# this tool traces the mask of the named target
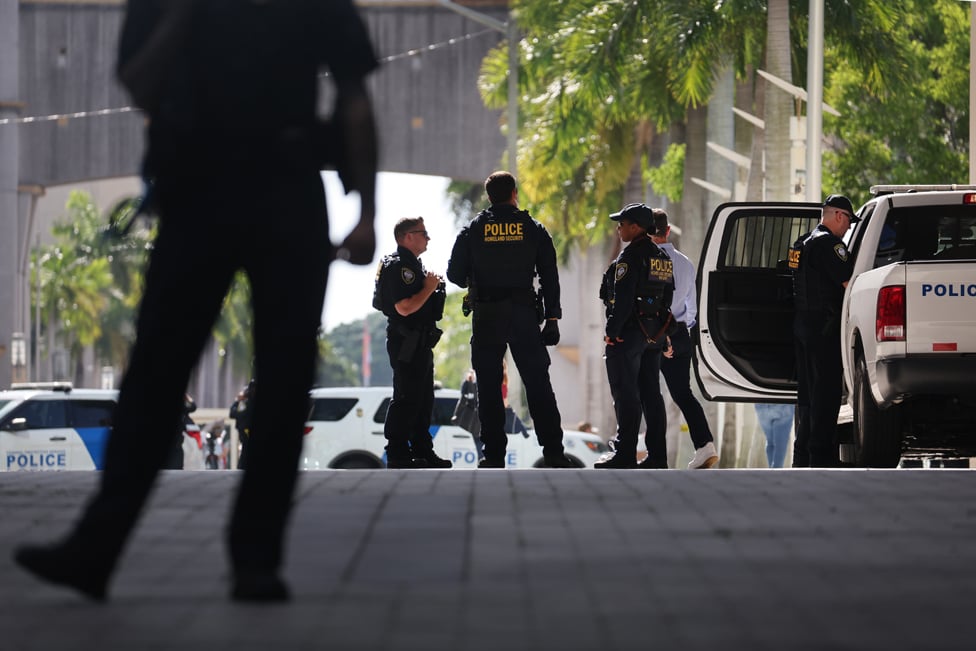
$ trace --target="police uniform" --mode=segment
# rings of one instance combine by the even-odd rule
[[[563,448],[561,419],[549,376],[550,357],[540,335],[539,320],[561,318],[560,291],[555,249],[547,229],[514,205],[496,203],[473,219],[459,234],[453,248],[447,272],[450,281],[462,287],[468,287],[473,300],[472,365],[478,378],[479,412],[485,459],[482,466],[504,468],[507,439],[502,391],[502,360],[508,346],[523,381],[529,409],[547,466],[568,467]],[[534,278],[537,273],[539,277],[542,296],[541,314],[537,306]]]
[[[385,419],[384,434],[387,440],[387,466],[393,468],[426,467],[451,467],[451,462],[441,459],[434,453],[432,439],[429,429],[433,405],[433,350],[442,332],[435,326],[443,314],[445,295],[443,282],[420,309],[406,316],[399,314],[395,307],[398,302],[415,295],[423,289],[426,271],[418,258],[407,248],[399,246],[396,252],[382,259],[378,266],[374,295],[374,307],[381,310],[388,318],[387,335],[387,349],[393,372],[393,396]]]
[[[606,308],[606,335],[612,343],[605,347],[606,366],[617,422],[613,456],[594,465],[599,468],[636,468],[636,451],[641,418],[645,416],[647,428],[645,439],[648,455],[641,467],[666,469],[666,415],[660,390],[659,377],[662,350],[667,346],[668,336],[675,326],[670,309],[674,289],[673,268],[671,259],[644,233],[632,240],[621,252],[605,273],[600,293]],[[611,214],[611,219],[632,221],[653,232],[654,224],[651,210],[642,204],[631,204],[619,213]]]
[[[236,272],[242,268],[250,279],[254,317],[255,372],[263,384],[255,399],[248,468],[242,476],[227,533],[236,599],[279,600],[287,598],[287,588],[277,575],[282,559],[285,527],[290,514],[316,357],[331,252],[326,201],[317,156],[327,152],[303,151],[304,135],[316,131],[320,67],[327,67],[336,83],[357,87],[377,63],[364,24],[350,0],[328,2],[194,3],[185,41],[168,68],[158,107],[149,107],[147,168],[153,171],[161,226],[150,257],[136,328],[136,339],[120,392],[99,489],[68,539],[52,549],[23,548],[17,560],[48,580],[65,583],[94,598],[103,598],[109,577],[150,492],[173,438],[173,427],[182,414],[185,388]],[[167,4],[158,0],[129,0],[118,58],[120,70],[141,56],[145,45],[167,20]]]
[[[839,464],[836,428],[842,390],[842,365],[840,345],[840,314],[845,289],[843,284],[851,277],[852,259],[844,243],[821,223],[810,233],[797,240],[790,251],[790,266],[794,273],[794,328],[798,372],[797,419],[793,467],[831,467]],[[843,207],[852,214],[853,208]]]

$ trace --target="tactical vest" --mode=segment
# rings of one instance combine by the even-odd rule
[[[392,266],[400,262],[400,257],[397,252],[383,257],[378,265],[374,283],[374,292],[372,302],[373,308],[381,312],[391,320],[426,325],[432,325],[442,318],[446,297],[446,288],[443,280],[438,286],[434,292],[417,312],[405,317],[396,311],[395,304],[391,303],[387,292],[383,291],[384,273]]]
[[[642,318],[653,318],[667,312],[670,308],[674,291],[673,262],[665,252],[649,240],[651,246],[648,254],[641,257],[642,269],[636,292],[637,296],[637,308],[638,316]]]
[[[790,250],[790,267],[793,271],[794,291],[794,307],[796,311],[815,312],[827,310],[828,306],[826,299],[816,278],[809,273],[809,261],[804,258],[820,237],[831,235],[829,231],[817,228],[805,236],[801,236]],[[796,261],[794,267],[794,256]]]
[[[506,215],[498,216],[489,209],[481,212],[469,226],[469,239],[472,257],[475,262],[473,284],[478,287],[479,297],[486,297],[492,294],[492,290],[519,289],[532,289],[535,272],[535,263],[538,244],[538,233],[533,220],[526,211],[515,211]]]
[[[616,261],[610,263],[603,276],[599,293],[599,297],[605,307],[605,317],[608,318],[612,312],[612,308],[614,303],[614,285],[615,279]]]
[[[384,305],[385,295],[382,288],[383,276],[383,272],[392,264],[399,261],[399,257],[398,253],[393,253],[382,258],[378,264],[374,281],[374,292],[372,302],[372,307],[391,319],[394,314],[397,314],[394,305]]]

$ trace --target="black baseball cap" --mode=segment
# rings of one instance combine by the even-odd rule
[[[652,209],[642,203],[632,203],[627,205],[620,211],[610,215],[610,219],[614,221],[620,221],[625,220],[636,224],[650,233],[655,233],[655,227],[654,217]]]
[[[823,206],[826,207],[831,207],[848,212],[851,216],[850,222],[853,224],[859,221],[851,202],[846,196],[838,194],[830,194],[825,200]]]

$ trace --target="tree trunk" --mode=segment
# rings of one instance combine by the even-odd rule
[[[792,197],[790,118],[792,112],[793,98],[786,92],[767,83],[765,127],[766,153],[766,199],[776,201],[790,201]],[[789,0],[769,0],[768,5],[766,72],[791,83],[789,16]]]
[[[691,259],[693,263],[697,266],[706,227],[711,215],[706,213],[705,190],[691,181],[692,176],[702,179],[706,177],[706,167],[707,111],[705,107],[687,109],[686,118],[686,148],[684,177],[680,219],[671,215],[681,230],[680,238],[672,238],[673,244]]]

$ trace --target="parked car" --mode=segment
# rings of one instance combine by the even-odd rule
[[[839,424],[840,458],[860,466],[895,467],[904,454],[963,458],[976,455],[976,291],[976,186],[874,186],[871,199],[857,211],[860,219],[844,237],[853,260],[853,272],[842,303],[840,346],[848,398],[840,416],[854,427]],[[699,326],[695,352],[696,370],[703,392],[709,399],[734,401],[793,402],[796,394],[793,324],[792,278],[785,261],[790,242],[819,223],[820,204],[732,203],[717,207],[710,226],[699,265]]]
[[[385,468],[385,440],[383,433],[386,414],[392,395],[392,387],[348,387],[312,389],[310,417],[306,425],[301,467],[307,470],[326,469]],[[435,452],[443,458],[450,459],[456,468],[477,468],[478,454],[471,434],[451,422],[460,393],[457,389],[436,389],[430,430],[433,437]],[[609,448],[598,435],[564,429],[565,455],[580,467],[591,467]],[[543,455],[533,430],[527,438],[519,434],[509,434],[506,464],[508,468],[530,468],[543,466]]]
[[[117,390],[75,389],[68,383],[12,385],[10,390],[0,391],[0,471],[36,471],[102,469],[105,447],[112,424],[112,417],[117,400]]]

